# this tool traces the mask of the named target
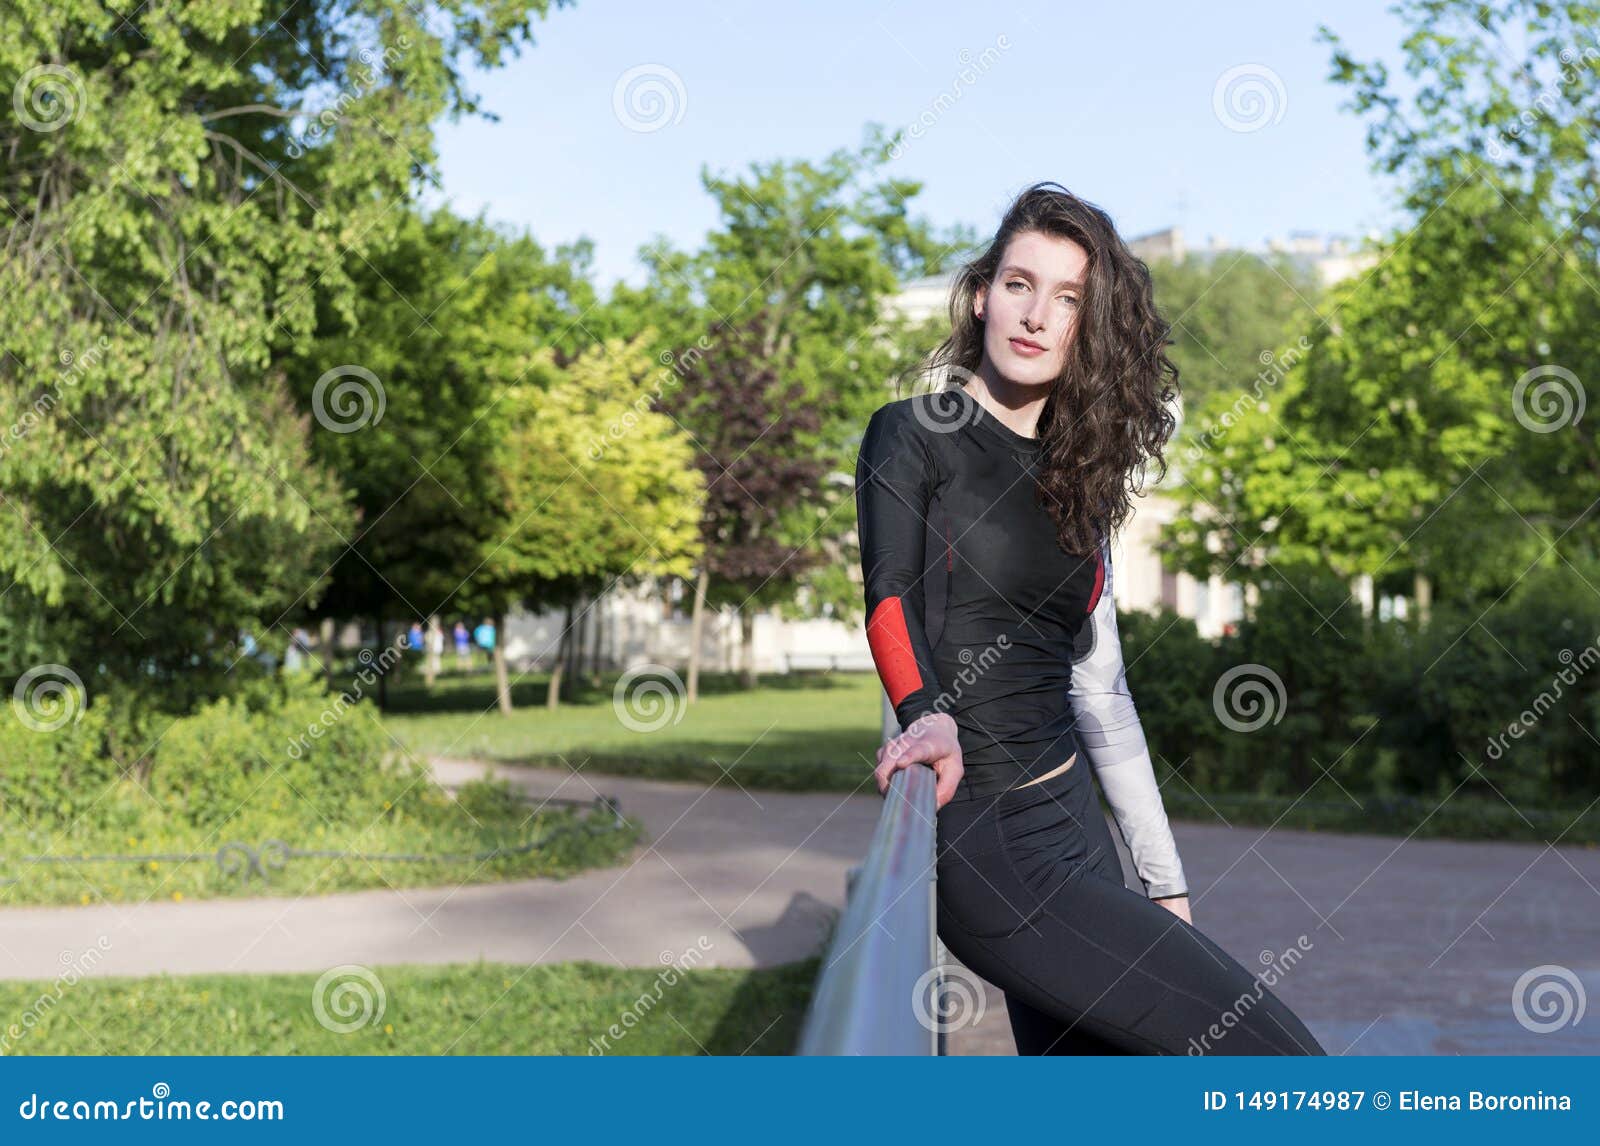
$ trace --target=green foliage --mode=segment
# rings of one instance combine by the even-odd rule
[[[493,477],[502,491],[493,528],[476,555],[472,591],[498,611],[517,601],[533,609],[568,603],[581,591],[593,592],[622,578],[688,576],[699,553],[698,523],[705,494],[702,479],[694,468],[694,445],[671,418],[652,407],[663,386],[677,383],[648,352],[648,332],[629,340],[615,339],[582,352],[562,370],[548,353],[540,353],[528,377],[509,389],[504,401],[504,433],[492,457]]]
[[[540,347],[564,362],[590,341],[579,318],[594,304],[593,288],[582,276],[586,258],[580,248],[561,248],[549,256],[532,238],[439,210],[426,215],[402,212],[393,244],[371,258],[354,252],[347,261],[358,291],[349,316],[329,306],[319,316],[317,334],[285,348],[277,362],[305,409],[325,408],[331,417],[309,423],[314,452],[350,489],[362,523],[331,570],[332,585],[322,610],[336,616],[380,614],[415,619],[464,604],[454,597],[477,569],[482,550],[511,510],[520,521],[539,503],[511,503],[494,460],[520,411],[510,397],[521,394],[524,414],[539,407],[539,390],[553,374],[535,364]],[[342,418],[317,386],[328,373],[352,364],[370,372],[372,380],[352,375],[351,407]]]
[[[1400,789],[1442,797],[1458,787],[1518,805],[1556,805],[1590,799],[1600,788],[1600,760],[1592,730],[1600,726],[1600,603],[1586,586],[1600,578],[1600,564],[1593,563],[1533,571],[1502,604],[1488,611],[1476,606],[1447,606],[1428,627],[1396,627],[1389,656],[1378,660],[1372,694],[1386,742],[1399,750],[1394,782]]]
[[[617,859],[636,839],[635,827],[604,833],[560,834],[579,821],[565,806],[537,810],[519,800],[505,783],[471,782],[452,800],[384,731],[358,685],[329,694],[317,678],[299,677],[210,702],[189,715],[163,718],[155,736],[135,741],[114,706],[102,699],[54,729],[28,725],[14,709],[0,720],[0,829],[8,840],[4,876],[18,881],[0,890],[4,902],[80,902],[236,894],[264,889],[220,870],[214,858],[221,845],[234,840],[255,848],[272,839],[318,851],[467,857],[497,849],[513,849],[538,836],[550,836],[550,846],[491,858],[407,862],[327,857],[298,858],[269,876],[271,889],[307,894],[349,887],[408,886],[562,873]],[[165,854],[195,854],[191,862],[61,864],[17,861],[19,855]]]
[[[1251,254],[1230,252],[1212,257],[1189,256],[1179,263],[1160,258],[1149,265],[1161,310],[1174,325],[1171,354],[1180,371],[1180,387],[1185,411],[1196,412],[1233,402],[1243,383],[1261,373],[1265,358],[1291,352],[1298,337],[1316,328],[1321,290],[1315,276],[1282,257],[1267,259]]]
[[[307,422],[270,366],[274,341],[310,335],[319,309],[349,316],[360,288],[347,268],[392,239],[419,180],[433,176],[432,125],[440,115],[475,110],[460,78],[467,65],[491,66],[524,41],[548,0],[482,5],[446,0],[423,10],[402,0],[288,6],[153,0],[130,13],[90,0],[25,0],[0,6],[0,89],[15,95],[19,113],[0,120],[0,348],[0,405],[20,414],[2,434],[0,562],[11,617],[45,614],[52,650],[91,686],[138,683],[153,698],[180,711],[226,688],[239,629],[268,630],[289,609],[317,597],[329,554],[353,523],[341,488],[307,448]],[[0,667],[8,680],[25,666]]]
[[[1333,80],[1351,87],[1353,108],[1369,117],[1369,147],[1382,170],[1403,174],[1407,222],[1373,248],[1375,268],[1331,291],[1307,352],[1281,378],[1240,406],[1219,395],[1186,426],[1184,508],[1164,546],[1174,564],[1198,575],[1223,570],[1251,580],[1286,562],[1323,563],[1342,576],[1434,583],[1439,601],[1492,605],[1537,561],[1586,559],[1597,547],[1582,523],[1600,490],[1600,444],[1591,418],[1583,418],[1583,364],[1595,359],[1600,302],[1591,284],[1600,244],[1591,203],[1597,168],[1590,126],[1600,102],[1592,44],[1600,19],[1592,6],[1518,0],[1494,7],[1457,0],[1416,0],[1396,9],[1412,30],[1403,45],[1414,91],[1394,93],[1383,65],[1358,63],[1334,36]]]
[[[710,546],[710,602],[800,613],[848,615],[860,612],[859,592],[841,583],[828,567],[843,565],[854,516],[849,482],[830,478],[851,473],[862,428],[873,410],[891,397],[886,384],[904,350],[886,305],[905,278],[937,273],[974,241],[970,227],[940,232],[910,212],[921,185],[886,174],[893,140],[877,125],[868,125],[859,147],[838,149],[821,159],[756,162],[737,176],[702,171],[702,184],[715,201],[719,222],[702,250],[683,254],[661,241],[639,252],[651,275],[643,295],[620,290],[614,302],[641,310],[659,333],[653,348],[722,381],[721,391],[746,384],[745,401],[680,402],[675,409],[708,455],[699,459],[712,492],[702,530]],[[780,493],[763,477],[757,491],[744,478],[767,470],[791,474]],[[781,428],[782,447],[765,442],[780,413],[793,422]],[[748,352],[728,353],[733,340],[749,345]],[[722,473],[744,463],[736,482]],[[706,357],[702,363],[690,360],[691,347]]]
[[[1134,698],[1159,777],[1165,764],[1177,770],[1183,778],[1178,787],[1197,782],[1202,773],[1214,780],[1211,766],[1225,730],[1216,719],[1211,700],[1211,686],[1218,676],[1215,646],[1198,633],[1194,621],[1164,607],[1154,611],[1122,611],[1118,617],[1128,684]]]

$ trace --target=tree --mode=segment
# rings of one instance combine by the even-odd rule
[[[1399,10],[1415,27],[1405,43],[1408,72],[1420,80],[1409,115],[1380,65],[1357,63],[1335,42],[1334,79],[1354,87],[1356,109],[1373,114],[1368,140],[1377,167],[1403,175],[1410,221],[1378,248],[1378,266],[1363,279],[1340,285],[1308,351],[1269,392],[1190,421],[1187,505],[1165,546],[1192,573],[1238,564],[1248,578],[1276,560],[1317,559],[1345,575],[1387,578],[1426,605],[1435,593],[1456,600],[1497,599],[1534,564],[1594,552],[1593,531],[1578,528],[1600,491],[1600,455],[1573,364],[1589,361],[1596,349],[1596,300],[1588,280],[1598,252],[1587,199],[1574,199],[1571,188],[1593,177],[1592,141],[1579,148],[1574,126],[1600,104],[1591,70],[1565,76],[1562,89],[1521,116],[1510,114],[1550,62],[1553,45],[1593,41],[1598,17],[1588,6],[1516,3],[1490,8],[1458,3],[1404,4]],[[1527,56],[1504,42],[1510,26],[1518,26]]]
[[[701,175],[721,220],[700,252],[681,254],[660,240],[639,254],[651,271],[649,320],[662,332],[655,349],[675,362],[680,376],[701,378],[729,396],[748,385],[746,412],[675,390],[672,409],[704,451],[700,463],[713,494],[702,530],[708,546],[696,600],[738,609],[746,643],[746,683],[752,683],[749,652],[754,608],[771,607],[790,615],[859,609],[858,592],[832,573],[855,521],[850,486],[827,475],[851,473],[861,430],[872,410],[887,399],[897,346],[885,333],[885,305],[904,276],[934,273],[971,242],[971,231],[957,228],[944,237],[910,214],[909,204],[921,185],[882,174],[893,140],[871,125],[860,148],[836,150],[823,160],[756,163],[742,176]],[[784,501],[766,509],[722,475],[751,447],[807,483],[799,489],[768,492]],[[716,362],[707,350],[712,345],[739,347],[726,362]],[[779,452],[759,446],[773,432],[784,445]],[[691,680],[698,675],[699,640],[691,651]],[[743,550],[721,559],[719,549],[731,545]],[[737,496],[752,502],[742,509],[725,500]]]
[[[321,314],[318,335],[286,350],[278,362],[305,406],[318,412],[312,439],[317,454],[351,489],[360,518],[330,572],[332,586],[321,607],[326,615],[418,620],[465,606],[456,596],[470,578],[504,511],[493,460],[508,430],[507,393],[530,371],[541,348],[571,358],[588,340],[577,319],[593,304],[586,243],[546,253],[531,236],[498,230],[480,218],[463,220],[442,209],[426,216],[405,213],[394,245],[350,270],[359,292],[350,315]]]
[[[499,489],[499,519],[480,553],[469,591],[493,614],[502,633],[504,613],[515,604],[534,611],[567,606],[620,584],[635,585],[654,577],[687,576],[701,553],[695,527],[701,516],[705,488],[693,466],[694,447],[671,419],[651,408],[662,384],[658,365],[646,345],[654,332],[645,332],[631,341],[614,338],[585,350],[564,367],[556,366],[553,351],[540,352],[528,373],[506,396],[507,429],[494,455],[492,474]],[[496,644],[497,689],[502,713],[512,711],[503,640]],[[563,645],[572,638],[570,622],[563,634]]]
[[[128,13],[88,0],[19,0],[0,9],[0,82],[19,110],[0,124],[0,227],[0,397],[29,416],[8,435],[0,476],[10,528],[0,532],[0,573],[17,583],[3,608],[44,615],[52,650],[87,680],[150,688],[180,707],[227,682],[238,631],[267,628],[298,601],[316,598],[328,551],[350,522],[334,478],[307,454],[307,422],[268,368],[274,341],[308,333],[319,305],[349,312],[355,295],[347,253],[379,250],[393,233],[418,180],[432,176],[432,125],[440,115],[477,110],[461,79],[465,64],[493,66],[523,43],[548,0],[482,6],[444,0],[424,12],[403,0],[322,4],[203,6],[159,0]]]

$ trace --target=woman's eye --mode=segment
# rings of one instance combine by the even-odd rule
[[[1079,305],[1080,300],[1075,296],[1068,295],[1061,296],[1061,299],[1075,306]]]
[[[1008,288],[1015,287],[1024,287],[1027,285],[1019,280],[1012,280],[1006,284]]]

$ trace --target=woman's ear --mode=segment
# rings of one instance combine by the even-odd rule
[[[986,302],[987,286],[981,285],[976,288],[974,295],[973,306],[974,317],[978,320],[982,322],[984,309]]]

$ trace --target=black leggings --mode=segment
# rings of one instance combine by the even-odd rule
[[[1321,1055],[1326,1053],[1300,1019],[1262,983],[1199,929],[1124,885],[1119,862],[1084,753],[1064,773],[1020,788],[990,768],[971,769],[957,796],[937,816],[937,929],[946,946],[962,963],[1004,991],[1019,1054],[1128,1054]]]

